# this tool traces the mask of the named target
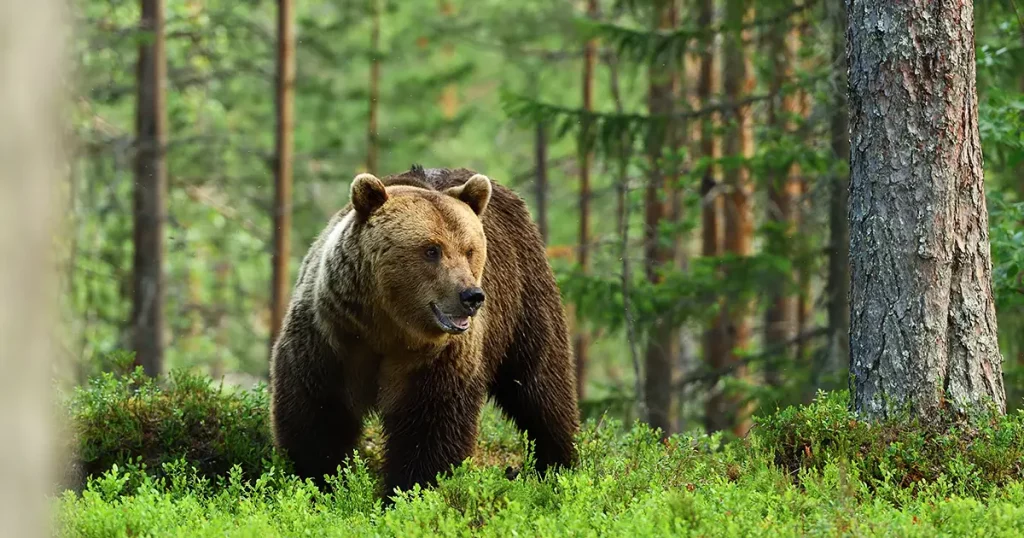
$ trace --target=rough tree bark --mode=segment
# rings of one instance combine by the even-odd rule
[[[752,251],[753,222],[750,202],[751,196],[750,169],[744,164],[725,168],[724,180],[728,190],[724,206],[725,235],[724,246],[726,252],[747,257]],[[750,56],[745,43],[751,41],[749,29],[738,32],[732,32],[724,36],[723,67],[723,85],[726,98],[731,102],[738,102],[753,89],[754,81]],[[742,350],[749,344],[750,332],[749,320],[750,306],[728,298],[725,304],[726,338],[727,347],[724,364],[738,378],[746,377],[746,367],[741,364],[737,352]],[[747,158],[753,157],[752,108],[748,105],[735,108],[726,118],[730,126],[723,143],[723,155]],[[749,418],[751,410],[740,395],[718,393],[713,396],[719,403],[718,410],[735,435],[745,435],[750,425]],[[736,27],[752,19],[753,10],[749,0],[727,0],[725,10],[726,25]]]
[[[293,126],[294,118],[293,112],[295,72],[295,43],[293,19],[293,0],[278,0],[278,28],[276,110],[277,115],[276,134],[274,222],[273,241],[273,263],[270,338],[270,348],[276,341],[289,300],[289,270],[292,203]]]
[[[890,417],[903,411],[928,418],[945,406],[961,411],[987,400],[1006,410],[991,279],[991,261],[978,124],[972,3],[947,0],[891,2],[884,0],[847,0],[849,36],[851,150],[850,241],[851,259],[851,367],[854,378],[853,407],[868,418]]]
[[[590,175],[593,157],[592,153],[581,149],[579,153],[579,209],[580,221],[577,260],[584,274],[590,271],[590,200],[591,196]],[[593,111],[593,98],[594,74],[597,57],[597,40],[591,39],[585,44],[582,89],[583,110]],[[578,400],[583,400],[585,395],[587,354],[589,343],[588,335],[582,323],[576,323],[577,330],[574,345],[576,364]],[[596,19],[598,7],[597,0],[587,0],[587,16]]]
[[[675,196],[676,174],[666,168],[661,158],[663,148],[676,146],[678,137],[676,126],[669,124],[661,135],[648,140],[648,158],[651,162],[648,180],[645,190],[644,247],[645,271],[647,280],[656,283],[662,281],[661,270],[675,261],[675,249],[673,243],[660,241],[659,230],[663,221],[672,217],[670,203]],[[673,424],[671,419],[673,367],[678,348],[678,333],[672,325],[664,320],[659,320],[651,327],[645,354],[645,394],[648,425],[660,429],[664,437],[673,434]],[[674,102],[678,97],[678,80],[676,68],[653,64],[648,66],[649,80],[648,105],[651,116],[670,115],[674,109]],[[674,1],[662,1],[655,15],[654,26],[662,31],[676,27],[677,12]]]
[[[166,136],[166,114],[165,97],[166,63],[164,35],[164,0],[142,0],[140,27],[153,34],[151,39],[140,44],[137,68],[137,92],[136,115],[137,144],[134,166],[133,221],[133,292],[132,333],[136,364],[141,365],[147,375],[157,376],[163,368],[164,344],[164,283],[163,268],[167,181],[165,156]]]
[[[844,164],[833,174],[830,196],[830,241],[827,289],[828,299],[828,362],[824,370],[831,376],[848,370],[849,361],[850,308],[849,297],[850,278],[849,269],[849,176],[845,166],[849,161],[850,149],[849,126],[849,113],[847,95],[847,66],[845,49],[847,20],[845,9],[841,2],[835,2],[832,6],[832,57],[834,77],[833,89],[835,98],[830,124],[832,153],[835,162]]]
[[[0,131],[0,239],[0,340],[0,429],[5,435],[0,447],[0,536],[37,538],[50,535],[53,503],[47,496],[55,492],[57,452],[53,372],[56,352],[57,283],[56,262],[51,253],[60,218],[64,216],[58,196],[60,175],[65,173],[61,144],[63,85],[67,19],[63,3],[52,0],[0,0]]]

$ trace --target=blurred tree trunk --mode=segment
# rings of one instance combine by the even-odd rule
[[[271,349],[277,338],[289,300],[289,276],[290,238],[292,207],[292,187],[295,61],[294,13],[293,0],[278,0],[278,26],[276,111],[277,115],[276,134],[274,220],[272,263],[273,267],[270,343]]]
[[[440,99],[443,116],[448,119],[454,118],[458,111],[458,89],[456,83],[448,83],[443,87]],[[455,14],[455,5],[449,0],[440,0],[439,5],[441,15],[446,18],[452,18]],[[455,50],[454,43],[449,39],[445,39],[442,48],[442,53],[445,58],[446,63],[455,56]]]
[[[678,130],[674,122],[669,122],[662,133],[648,139],[648,157],[650,161],[650,170],[645,191],[644,253],[646,278],[653,283],[661,282],[660,270],[672,265],[675,260],[674,240],[663,241],[659,233],[662,223],[673,217],[671,204],[676,196],[674,183],[678,180],[673,159],[667,162],[662,159],[664,148],[675,148],[678,144]],[[660,428],[664,438],[673,433],[671,420],[673,367],[678,348],[678,333],[673,325],[665,320],[657,320],[651,328],[645,354],[645,390],[647,421],[653,428]],[[647,105],[651,116],[671,115],[674,109],[674,102],[678,97],[678,68],[651,63],[648,67],[649,88]],[[670,30],[676,26],[677,12],[674,0],[663,0],[658,7],[653,26],[660,30]]]
[[[536,205],[537,209],[536,216],[539,230],[544,243],[548,243],[549,237],[547,207],[548,193],[547,143],[546,126],[543,122],[538,122],[535,128],[535,173]]]
[[[593,154],[580,148],[579,153],[580,182],[579,187],[579,207],[580,223],[577,260],[584,273],[588,273],[590,268],[590,201],[591,195],[590,176]],[[585,395],[586,379],[585,377],[589,342],[588,334],[583,324],[578,322],[576,326],[577,332],[574,344],[576,364],[578,398],[583,401]],[[594,74],[597,56],[597,40],[591,39],[585,44],[583,74],[583,109],[589,111],[593,110],[593,98]],[[596,20],[598,7],[597,0],[587,0],[587,15]]]
[[[994,302],[991,289],[991,263],[978,116],[972,3],[945,0],[900,2],[848,0],[849,32],[851,152],[851,354],[855,409],[869,418],[889,417],[906,409],[923,419],[932,417],[946,405],[960,411],[988,399],[1005,411],[1005,399]]]
[[[68,21],[64,20],[63,3],[50,0],[0,0],[0,106],[0,217],[0,298],[0,404],[0,429],[4,434],[0,457],[0,536],[23,538],[51,536],[52,508],[58,450],[53,377],[56,334],[58,277],[52,249],[59,222],[64,216],[58,188],[61,175],[67,173],[61,145],[64,79],[65,29]]]
[[[136,115],[137,144],[134,167],[133,222],[133,294],[132,331],[136,365],[141,365],[147,375],[157,376],[163,368],[164,348],[164,284],[163,267],[167,185],[165,153],[166,147],[166,61],[164,35],[164,0],[142,0],[140,26],[153,37],[140,44],[137,68],[137,92]]]
[[[367,134],[367,157],[366,168],[369,173],[376,174],[378,167],[378,119],[380,72],[380,58],[381,54],[380,41],[381,0],[370,0],[371,20],[370,52],[369,111]]]
[[[723,178],[729,192],[725,198],[725,252],[741,256],[750,256],[753,231],[753,222],[750,201],[751,180],[748,164],[727,166]],[[740,32],[729,32],[724,37],[723,68],[723,84],[727,101],[737,103],[752,91],[754,83],[750,56],[745,43],[751,40],[750,32],[745,30]],[[727,345],[725,365],[738,380],[746,377],[746,366],[741,364],[737,353],[748,346],[750,335],[748,317],[751,306],[729,297],[725,304]],[[723,155],[748,159],[753,156],[753,140],[751,107],[747,105],[733,108],[726,116],[729,126],[723,145]],[[720,402],[719,409],[724,420],[736,435],[744,435],[749,428],[750,408],[744,402],[742,394],[715,394]],[[751,20],[753,11],[748,0],[727,0],[725,11],[726,26],[735,27]]]
[[[721,220],[722,216],[722,198],[719,194],[715,165],[709,165],[704,171],[701,184],[702,212],[702,226],[701,251],[703,256],[714,257],[722,254]],[[720,86],[716,74],[715,41],[708,37],[702,37],[698,89],[698,97],[701,107],[709,106],[714,92]],[[704,336],[702,354],[706,367],[717,372],[726,365],[726,339],[724,317],[720,312],[714,318]],[[700,120],[700,155],[705,158],[716,159],[720,156],[716,132],[716,115],[707,115]],[[711,432],[728,428],[727,418],[723,413],[723,402],[720,396],[712,392],[705,405],[705,428]],[[715,0],[700,0],[697,22],[699,28],[710,28],[714,20]]]
[[[797,207],[801,189],[798,163],[792,163],[779,170],[773,170],[768,185],[767,220],[776,226],[779,236],[770,241],[766,248],[774,254],[784,254],[796,231]],[[765,312],[765,349],[779,350],[779,355],[788,354],[786,344],[792,341],[797,329],[798,304],[795,297],[786,288],[788,283],[781,281],[766,284],[770,287],[770,299]],[[770,36],[770,52],[772,63],[771,92],[777,95],[782,92],[783,85],[793,79],[796,57],[800,44],[799,28],[795,24],[787,29],[780,26],[774,29]],[[768,122],[786,141],[794,130],[795,122],[790,118],[799,113],[799,94],[791,89],[781,96],[781,106],[770,105]],[[765,370],[765,381],[772,387],[779,387],[783,380],[779,357],[770,357]]]
[[[693,326],[685,324],[679,327],[678,350],[676,355],[675,378],[672,385],[677,386],[676,395],[676,417],[674,427],[676,432],[691,429],[686,420],[692,418],[695,405],[704,406],[698,394],[692,392],[695,387],[692,383],[687,387],[678,387],[679,382],[698,371],[699,366],[696,355],[698,335]],[[701,72],[701,41],[695,40],[690,42],[681,72],[680,89],[690,110],[698,110],[701,106],[700,90]],[[693,173],[697,160],[702,154],[701,121],[688,120],[682,128],[686,131],[684,144],[688,151],[682,168],[688,177]],[[677,245],[677,265],[684,272],[689,272],[692,243],[692,237],[683,237]],[[682,198],[682,189],[676,189],[676,212],[673,217],[675,222],[683,222],[684,206]]]
[[[850,239],[848,213],[849,205],[849,184],[848,165],[850,157],[849,116],[847,93],[846,28],[847,24],[845,7],[839,2],[834,3],[832,18],[832,58],[835,96],[830,125],[833,160],[840,164],[834,172],[830,193],[830,239],[828,279],[827,283],[828,309],[828,363],[825,370],[831,377],[842,375],[849,367],[850,304],[849,299],[850,276],[849,269],[849,243]]]

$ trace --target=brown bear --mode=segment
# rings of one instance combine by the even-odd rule
[[[436,476],[473,454],[480,411],[488,395],[533,440],[538,472],[575,463],[574,436],[579,427],[575,374],[560,293],[545,255],[544,244],[523,200],[515,192],[469,170],[427,169],[414,165],[410,171],[381,180],[369,174],[358,174],[350,188],[350,203],[333,217],[305,256],[271,364],[272,427],[276,446],[291,459],[299,476],[311,478],[321,485],[355,449],[367,413],[380,413],[385,439],[383,475],[386,499],[395,489],[432,485]]]

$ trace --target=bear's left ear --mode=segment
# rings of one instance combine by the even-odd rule
[[[482,215],[488,204],[492,193],[491,181],[488,177],[481,174],[475,174],[463,185],[446,189],[445,193],[458,199],[469,205],[472,210],[478,215]]]
[[[363,173],[356,176],[351,184],[350,193],[350,199],[354,208],[360,216],[365,218],[387,201],[388,197],[384,184],[374,175],[367,173]]]

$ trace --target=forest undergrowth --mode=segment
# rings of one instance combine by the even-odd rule
[[[642,423],[626,424],[608,415],[587,419],[577,439],[580,458],[577,468],[540,478],[533,470],[528,441],[490,404],[484,411],[476,454],[431,489],[402,493],[390,510],[381,508],[378,476],[382,439],[377,421],[371,418],[360,450],[332,481],[336,489],[326,494],[290,475],[287,461],[272,451],[266,390],[262,385],[251,390],[228,389],[204,376],[179,371],[157,381],[138,373],[99,375],[67,397],[68,424],[75,435],[70,447],[79,475],[55,501],[58,536],[758,536],[852,535],[861,536],[1015,535],[1024,524],[1024,414],[996,415],[967,423],[949,413],[926,424],[902,420],[870,425],[848,412],[846,392],[820,393],[813,403],[762,414],[744,440],[695,432],[663,438]]]

